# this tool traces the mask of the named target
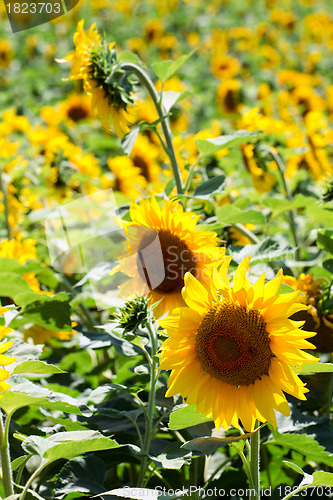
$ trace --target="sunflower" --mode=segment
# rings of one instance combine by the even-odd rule
[[[92,110],[96,112],[100,118],[104,128],[109,129],[109,122],[112,121],[115,134],[122,138],[130,130],[128,126],[129,116],[126,110],[129,103],[134,103],[130,95],[132,91],[132,85],[126,78],[122,78],[122,86],[120,86],[118,81],[120,76],[124,76],[117,69],[117,60],[115,48],[113,43],[108,44],[102,41],[94,23],[86,33],[84,29],[84,19],[78,23],[77,30],[73,39],[76,49],[74,53],[69,54],[65,59],[56,60],[60,63],[70,61],[72,74],[69,80],[82,80],[84,89],[87,94],[91,96],[91,102]]]
[[[113,187],[114,189],[123,193],[130,198],[134,199],[144,192],[147,186],[147,182],[144,176],[142,175],[141,170],[138,166],[135,166],[132,159],[125,155],[123,156],[118,156],[107,159],[107,165],[115,177]]]
[[[122,221],[129,240],[129,249],[131,257],[122,260],[116,270],[124,273],[131,278],[120,286],[121,296],[126,297],[148,293],[149,305],[159,302],[154,309],[155,316],[159,317],[176,307],[185,305],[181,292],[184,282],[184,276],[187,271],[196,276],[200,282],[205,282],[208,278],[209,272],[215,260],[223,258],[225,249],[218,247],[218,236],[212,232],[195,230],[199,217],[191,212],[184,212],[182,205],[176,200],[164,201],[161,209],[154,195],[151,200],[147,199],[140,200],[139,204],[131,203],[130,208],[131,222]]]
[[[240,62],[236,59],[230,56],[226,55],[217,55],[212,59],[211,64],[211,70],[213,75],[218,78],[229,79],[233,78],[235,75],[239,73],[240,67]]]
[[[270,423],[276,428],[275,409],[287,416],[291,413],[283,391],[299,399],[306,400],[304,394],[307,390],[290,365],[300,368],[303,363],[318,361],[315,357],[301,350],[315,347],[305,339],[316,334],[299,329],[305,322],[289,320],[289,316],[300,310],[305,309],[305,305],[296,302],[301,292],[297,291],[287,294],[277,294],[283,278],[281,269],[275,278],[265,284],[265,273],[252,285],[246,276],[251,257],[245,258],[235,271],[232,288],[229,282],[228,267],[232,257],[227,257],[220,267],[215,267],[211,275],[209,287],[205,287],[189,273],[185,275],[185,286],[182,293],[188,307],[177,308],[170,317],[159,322],[170,336],[161,346],[162,351],[160,369],[171,370],[166,397],[180,393],[189,405],[195,405],[198,411],[213,419],[217,428],[222,425],[226,430],[230,424],[239,428],[239,418],[246,430],[253,431],[256,419]]]
[[[24,329],[24,341],[27,342],[30,338],[35,345],[40,344],[48,344],[52,343],[52,339],[54,338],[62,341],[66,341],[70,340],[73,335],[77,333],[75,330],[69,331],[57,331],[50,329],[48,329],[34,323],[31,327]]]

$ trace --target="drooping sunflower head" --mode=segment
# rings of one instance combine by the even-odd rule
[[[122,260],[118,269],[131,278],[120,287],[121,294],[126,297],[132,296],[135,292],[140,295],[148,293],[149,305],[161,301],[154,309],[155,316],[159,317],[174,308],[185,304],[181,294],[184,283],[184,277],[187,272],[198,278],[199,282],[205,282],[216,258],[222,259],[226,250],[218,246],[218,237],[214,232],[201,231],[196,228],[199,217],[191,212],[185,212],[182,206],[178,200],[164,201],[161,207],[153,195],[151,200],[147,199],[140,200],[138,204],[132,203],[130,207],[131,223],[123,222],[128,238],[129,250],[131,257]]]
[[[108,43],[100,37],[94,23],[86,33],[84,29],[84,19],[78,23],[77,31],[74,35],[75,52],[57,62],[71,61],[71,74],[70,80],[82,80],[84,89],[92,98],[92,109],[96,111],[101,120],[103,126],[108,130],[111,119],[115,133],[120,137],[129,132],[128,124],[129,116],[127,112],[127,106],[134,103],[131,95],[133,92],[133,86],[126,73],[120,69],[120,65],[117,60],[117,54],[114,43]]]
[[[283,277],[280,271],[273,280],[265,283],[265,272],[253,285],[246,276],[251,258],[246,258],[235,271],[232,287],[229,282],[228,269],[231,256],[219,268],[215,267],[208,287],[203,285],[190,274],[185,275],[185,286],[182,293],[188,307],[180,307],[174,310],[171,317],[160,321],[160,325],[167,330],[169,337],[161,346],[162,351],[160,369],[172,370],[168,384],[167,397],[180,393],[187,403],[196,406],[198,411],[213,419],[217,428],[222,425],[226,430],[230,424],[239,428],[239,419],[247,431],[253,431],[256,419],[277,426],[274,408],[288,417],[289,407],[283,391],[304,401],[307,390],[304,384],[296,375],[292,367],[300,368],[304,362],[315,362],[317,358],[301,350],[315,347],[305,339],[316,334],[300,329],[305,321],[291,321],[289,316],[307,307],[297,302],[300,292],[296,291],[289,294],[277,294]]]

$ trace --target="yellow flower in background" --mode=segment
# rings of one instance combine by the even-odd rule
[[[113,43],[108,44],[104,42],[96,29],[96,25],[94,23],[86,33],[84,29],[84,20],[78,22],[77,31],[74,35],[73,41],[76,48],[75,52],[69,55],[64,59],[57,61],[62,62],[68,61],[71,62],[71,76],[68,80],[82,80],[84,89],[91,98],[92,109],[100,117],[103,127],[108,130],[110,121],[112,122],[115,133],[121,138],[129,131],[128,123],[132,120],[126,110],[128,103],[132,102],[130,95],[132,90],[132,86],[126,78],[121,89],[118,83],[115,86],[109,78],[112,72],[116,82],[115,67],[117,63],[116,58],[116,54]]]
[[[241,82],[236,79],[223,79],[217,90],[217,95],[216,99],[217,105],[219,109],[222,114],[230,114],[238,112],[241,101]]]
[[[290,321],[290,315],[307,307],[297,302],[300,291],[277,295],[283,277],[281,270],[275,278],[265,284],[265,272],[253,285],[246,276],[251,257],[244,259],[235,272],[231,287],[228,275],[228,267],[232,257],[228,257],[220,267],[215,268],[210,280],[210,287],[205,287],[189,273],[185,275],[185,287],[182,293],[187,306],[175,309],[169,318],[159,321],[170,337],[162,344],[161,363],[159,369],[171,370],[166,397],[180,393],[189,405],[195,405],[199,412],[213,419],[218,429],[221,425],[226,429],[231,425],[239,428],[239,419],[247,431],[253,431],[256,419],[262,422],[268,421],[276,428],[275,409],[287,416],[291,413],[283,391],[299,399],[306,400],[304,394],[308,391],[291,366],[299,369],[303,363],[318,361],[315,357],[303,351],[315,347],[305,339],[316,334],[302,330],[303,321]]]
[[[3,354],[14,344],[14,340],[7,342],[0,342],[0,366],[6,366],[15,362],[16,358]],[[5,381],[9,378],[10,374],[6,369],[0,367],[0,391],[4,391],[10,389],[10,384]],[[3,339],[5,336],[13,331],[11,328],[4,326],[0,325],[0,339]],[[0,307],[0,316],[9,311],[10,310],[6,308]],[[4,397],[1,395],[0,393],[0,397]]]
[[[261,193],[265,192],[269,192],[275,186],[276,182],[276,178],[273,173],[265,170],[258,165],[254,155],[254,146],[251,144],[242,144],[241,147],[242,154],[245,165],[251,176],[254,188]]]
[[[23,334],[24,332],[24,341],[27,342],[31,339],[35,345],[40,344],[50,344],[53,338],[63,341],[67,341],[71,339],[73,335],[77,333],[75,330],[70,331],[57,331],[50,329],[45,328],[36,324],[28,328],[24,329]]]
[[[200,217],[191,212],[185,212],[178,200],[164,201],[161,208],[153,195],[151,200],[147,199],[140,200],[139,204],[131,203],[130,208],[131,223],[123,221],[123,226],[129,237],[129,248],[132,259],[123,259],[117,269],[131,278],[119,287],[122,297],[131,297],[136,293],[140,295],[148,292],[149,305],[161,301],[154,309],[155,316],[159,317],[174,308],[184,304],[181,292],[184,282],[184,276],[186,272],[190,272],[202,282],[207,280],[214,261],[223,258],[226,249],[218,247],[218,238],[215,233],[203,231],[196,227]],[[157,240],[160,253],[154,251],[157,247],[153,246],[153,250],[149,250],[149,246]],[[151,286],[155,281],[159,283],[155,286]],[[140,258],[144,255],[144,263]]]
[[[0,68],[7,68],[12,60],[14,55],[12,47],[9,41],[5,39],[0,39]]]
[[[144,192],[147,186],[147,181],[141,172],[140,168],[134,165],[133,160],[127,156],[116,156],[107,160],[107,164],[109,168],[114,175],[115,179],[113,186],[114,189],[121,192],[133,200]]]
[[[21,264],[25,264],[29,260],[33,260],[37,261],[38,259],[36,247],[37,242],[31,238],[27,238],[22,241],[20,233],[15,238],[11,239],[7,239],[0,242],[0,257],[14,259]],[[22,274],[22,278],[27,282],[32,290],[36,293],[50,293],[41,290],[40,284],[34,272],[29,272]]]
[[[239,73],[241,67],[240,63],[236,58],[226,55],[217,55],[212,59],[211,64],[211,70],[213,75],[218,78],[225,79],[232,79],[235,75]]]

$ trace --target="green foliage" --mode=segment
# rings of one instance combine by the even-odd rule
[[[153,63],[151,66],[154,71],[163,84],[174,75],[183,64],[187,62],[189,58],[193,55],[195,51],[193,51],[186,55],[181,56],[177,61],[172,61],[170,60],[158,62]]]

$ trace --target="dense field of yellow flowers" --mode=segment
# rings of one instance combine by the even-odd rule
[[[12,500],[94,498],[170,499],[174,498],[249,500],[333,497],[332,416],[333,376],[333,6],[329,0],[80,0],[73,9],[49,22],[13,33],[7,14],[12,7],[22,22],[21,10],[40,3],[0,3],[0,496]]]

